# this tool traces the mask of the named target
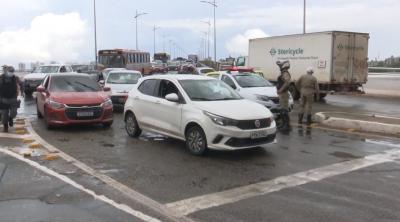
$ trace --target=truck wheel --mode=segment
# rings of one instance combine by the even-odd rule
[[[294,84],[293,83],[289,86],[289,90],[294,100],[296,100],[296,101],[300,99],[300,93],[296,88]]]

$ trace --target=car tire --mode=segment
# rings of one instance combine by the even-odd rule
[[[44,118],[43,117],[43,116],[40,112],[38,108],[38,105],[36,101],[37,115],[37,117],[40,119]]]
[[[132,112],[128,112],[125,117],[125,127],[127,134],[131,137],[135,138],[139,137],[142,131],[139,126],[135,116]]]
[[[114,122],[108,122],[106,123],[102,123],[103,128],[110,128],[113,123]]]
[[[203,130],[198,126],[192,126],[187,130],[185,135],[186,143],[186,148],[194,155],[200,156],[205,154],[208,149],[206,136]]]

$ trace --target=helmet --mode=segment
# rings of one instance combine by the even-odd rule
[[[8,65],[7,70],[12,73],[16,71],[15,70],[13,66],[9,66]]]
[[[314,68],[311,66],[307,68],[306,71],[308,74],[313,74],[314,72]]]
[[[288,70],[290,67],[290,62],[287,60],[283,61],[277,61],[276,63],[279,67],[281,71],[284,70]]]

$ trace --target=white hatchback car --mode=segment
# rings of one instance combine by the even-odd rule
[[[105,81],[104,84],[105,87],[109,87],[111,90],[111,99],[113,103],[114,106],[118,107],[123,107],[128,96],[128,92],[132,89],[134,88],[138,81],[142,76],[140,72],[136,71],[128,70],[114,70],[109,72]]]
[[[276,114],[280,112],[279,99],[277,92],[276,86],[275,86],[267,80],[257,74],[247,73],[239,73],[235,74],[223,73],[218,78],[230,86],[238,92],[242,97],[256,102],[268,108],[272,113]],[[293,109],[294,103],[292,96],[290,96],[289,101],[289,106],[290,110]]]
[[[207,149],[232,150],[250,148],[275,142],[276,125],[271,113],[267,108],[257,103],[244,99],[235,91],[222,81],[210,77],[195,75],[160,75],[142,78],[134,89],[130,91],[124,110],[124,117],[127,134],[132,137],[138,137],[143,129],[186,141],[187,148],[195,155],[202,155]]]

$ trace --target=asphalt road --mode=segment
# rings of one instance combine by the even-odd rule
[[[193,157],[185,148],[183,142],[153,134],[146,133],[139,139],[129,138],[124,130],[123,115],[115,112],[115,121],[110,129],[104,129],[100,126],[89,126],[67,127],[51,130],[46,129],[43,121],[36,118],[36,110],[33,98],[26,98],[20,113],[29,118],[35,131],[49,143],[101,174],[106,175],[118,182],[179,214],[196,221],[363,221],[400,221],[400,215],[400,163],[398,158],[390,159],[373,156],[391,150],[400,151],[399,140],[354,134],[349,132],[315,128],[295,127],[289,135],[278,134],[277,143],[265,147],[249,150],[233,152],[210,151],[205,157]],[[329,95],[324,102],[317,104],[315,109],[319,111],[336,111],[370,113],[378,113],[382,115],[400,116],[399,102],[398,98],[382,98],[362,96],[333,96]],[[129,197],[127,193],[115,191],[117,185],[104,184],[92,175],[87,175],[78,170],[66,175],[98,193],[104,194],[132,207],[164,221],[169,220],[142,203]],[[42,163],[62,173],[66,162]],[[361,164],[357,161],[367,156],[371,157]],[[351,167],[340,164],[354,163]],[[281,189],[271,189],[275,186],[282,186]],[[188,208],[182,211],[182,205]],[[326,171],[327,166],[334,166]],[[267,180],[272,182],[264,184]],[[317,173],[315,178],[313,172]]]

